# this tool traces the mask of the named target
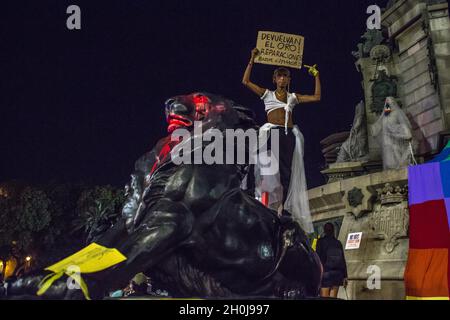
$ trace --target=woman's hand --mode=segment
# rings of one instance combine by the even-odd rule
[[[312,65],[314,66],[304,65],[308,70],[308,73],[313,76],[316,77],[319,75],[319,72],[317,68],[317,64]]]
[[[255,59],[257,55],[259,55],[260,52],[259,51],[257,48],[254,48],[251,52],[251,60],[254,61],[254,59]]]

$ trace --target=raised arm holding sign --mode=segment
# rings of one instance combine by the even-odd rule
[[[276,95],[282,102],[287,103],[287,92],[288,94],[291,79],[289,69],[281,67],[276,69],[275,70],[273,76],[273,82],[277,87],[275,91]],[[292,93],[297,97],[297,103],[319,102],[321,98],[321,86],[319,72],[316,64],[312,66],[304,65],[308,70],[308,73],[315,77],[315,91],[313,95],[304,95],[297,93]],[[267,89],[261,87],[254,83],[250,80],[252,68],[256,58],[260,53],[258,49],[254,48],[251,53],[251,57],[243,76],[242,83],[249,89],[260,97],[264,94]]]

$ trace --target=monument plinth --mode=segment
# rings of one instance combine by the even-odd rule
[[[338,298],[349,299],[405,299],[404,273],[409,247],[408,177],[406,168],[382,171],[381,150],[371,130],[383,110],[386,97],[393,96],[412,124],[414,156],[419,163],[427,160],[440,151],[444,142],[448,139],[450,127],[450,74],[447,69],[450,64],[450,24],[447,1],[433,0],[391,0],[382,16],[382,30],[368,30],[362,37],[362,41],[353,55],[356,59],[356,66],[362,77],[364,117],[356,109],[353,127],[360,123],[359,119],[363,119],[364,124],[358,132],[354,132],[340,147],[345,155],[335,163],[327,162],[327,168],[321,172],[328,178],[328,184],[309,190],[310,206],[316,232],[320,233],[322,226],[327,222],[333,223],[340,241],[345,245],[349,234],[362,232],[361,244],[357,249],[344,250],[348,268],[349,284],[346,295],[341,289]],[[370,278],[377,275],[382,283],[379,287],[370,285]],[[368,143],[367,153],[351,154],[353,149],[364,150],[364,137]]]

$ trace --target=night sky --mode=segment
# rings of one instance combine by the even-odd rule
[[[309,188],[320,185],[325,181],[320,172],[324,164],[319,141],[332,133],[349,130],[353,120],[354,108],[363,96],[361,80],[351,55],[365,29],[367,7],[372,4],[384,6],[387,1],[372,0],[286,1],[188,1],[174,0],[82,1],[78,0],[30,1],[2,1],[0,8],[0,151],[0,182],[15,179],[36,183],[44,183],[54,180],[116,185],[120,187],[127,182],[135,160],[167,133],[164,115],[164,101],[172,96],[201,90],[221,94],[256,111],[260,125],[265,121],[263,102],[240,83],[259,30],[298,34],[305,37],[304,64],[318,64],[322,82],[322,102],[297,106],[294,112],[294,122],[298,124],[305,137],[305,161]],[[291,90],[303,94],[313,94],[314,79],[304,70],[294,69],[292,75]],[[69,31],[66,27],[66,9],[71,3],[81,6],[82,30]],[[272,88],[271,77],[274,67],[255,64],[251,80],[261,86]]]

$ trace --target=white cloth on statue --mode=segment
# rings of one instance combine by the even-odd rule
[[[291,173],[289,189],[287,193],[287,197],[283,206],[286,211],[290,212],[292,216],[301,226],[305,232],[310,233],[314,232],[309,205],[309,201],[307,191],[305,171],[303,158],[304,150],[304,138],[298,126],[294,125],[292,132],[295,137],[295,145],[291,168]],[[269,193],[269,207],[274,204],[281,203],[283,196],[283,188],[280,181],[280,175],[279,170],[272,174],[264,174],[262,163],[269,163],[266,157],[270,157],[270,161],[279,161],[276,157],[272,155],[270,151],[266,151],[258,154],[260,155],[255,159],[255,196],[260,200],[264,191]],[[259,134],[259,139],[258,143],[260,147],[267,143],[272,143],[272,139],[268,140],[269,133],[272,128],[278,128],[282,126],[269,123],[265,123],[260,129]]]
[[[389,114],[382,113],[377,121],[372,126],[372,135],[378,142],[381,148],[382,157],[384,170],[395,169],[399,169],[407,166],[413,162],[412,143],[412,128],[409,120],[407,116],[397,103],[393,97],[387,97],[385,103],[390,106],[391,110]]]
[[[276,109],[282,108],[286,111],[285,114],[285,134],[287,134],[287,128],[289,117],[289,115],[292,111],[294,106],[298,104],[299,102],[296,97],[295,93],[287,93],[287,103],[280,101],[276,96],[275,91],[271,91],[267,89],[261,97],[261,100],[263,100],[265,105],[265,111],[268,113]]]

